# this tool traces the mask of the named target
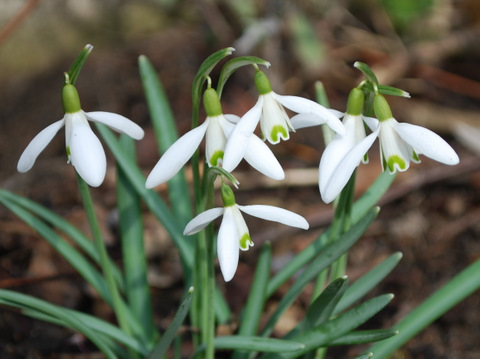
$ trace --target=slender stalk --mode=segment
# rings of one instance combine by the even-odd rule
[[[77,173],[77,180],[84,207],[89,223],[96,248],[100,256],[100,264],[110,293],[112,297],[113,308],[120,326],[125,333],[131,335],[132,331],[129,325],[124,309],[125,304],[124,304],[119,292],[112,270],[111,265],[101,233],[88,185],[86,183]]]

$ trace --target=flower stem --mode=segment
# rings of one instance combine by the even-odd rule
[[[123,302],[113,275],[111,265],[101,233],[88,185],[77,173],[77,181],[84,206],[91,230],[95,246],[100,256],[100,264],[111,296],[113,309],[116,315],[119,325],[124,332],[131,335],[132,331],[130,327],[124,310],[125,306]]]

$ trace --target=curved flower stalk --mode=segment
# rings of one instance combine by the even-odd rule
[[[221,271],[226,283],[232,279],[237,269],[239,258],[239,250],[247,251],[254,244],[250,236],[249,231],[241,212],[260,218],[285,224],[294,227],[305,229],[309,228],[308,222],[301,216],[290,211],[273,206],[263,205],[253,205],[243,206],[236,204],[234,195],[231,189],[228,185],[223,184],[221,189],[224,208],[213,208],[199,214],[186,225],[184,232],[185,235],[191,235],[197,233],[203,229],[211,222],[222,215],[223,217],[219,230],[217,241],[217,252]]]
[[[68,160],[87,184],[93,187],[98,187],[103,182],[106,172],[106,157],[101,143],[91,129],[88,121],[101,123],[120,133],[124,133],[137,140],[143,139],[144,131],[136,124],[130,120],[120,115],[107,112],[85,112],[81,109],[79,97],[76,89],[72,84],[66,83],[62,91],[62,102],[65,114],[63,118],[47,127],[35,136],[25,149],[18,162],[17,167],[18,172],[26,172],[32,168],[37,158],[61,128],[65,126],[65,133],[66,149]]]
[[[221,105],[216,91],[212,88],[208,88],[204,93],[204,105],[207,115],[207,117],[203,124],[191,130],[178,139],[163,155],[154,167],[146,180],[146,187],[151,188],[155,187],[171,179],[186,163],[192,156],[199,146],[205,136],[206,138],[206,161],[209,166],[221,166],[223,162],[224,153],[227,140],[235,127],[235,123],[239,121],[239,117],[234,115],[223,115]],[[253,134],[246,139],[248,147],[248,149],[243,156],[250,165],[260,172],[274,179],[284,179],[284,172],[276,158],[266,144]],[[229,172],[233,171],[234,167],[226,170]]]
[[[252,134],[259,123],[264,138],[273,144],[279,143],[281,139],[285,140],[289,140],[289,133],[301,128],[320,125],[325,123],[337,133],[345,134],[345,129],[339,119],[342,115],[340,112],[328,109],[313,101],[300,97],[279,95],[272,90],[270,82],[266,75],[258,69],[255,75],[255,84],[259,94],[259,98],[253,108],[248,111],[241,119],[235,128],[227,143],[224,160],[224,167],[228,170],[236,167],[241,160],[248,147],[248,142],[245,140]],[[297,113],[296,115],[291,118],[287,115],[285,108]]]
[[[419,155],[422,154],[438,162],[449,165],[455,165],[459,163],[459,157],[450,145],[437,134],[421,126],[398,122],[393,116],[386,100],[381,94],[376,94],[374,100],[374,111],[378,119],[365,117],[364,119],[368,126],[373,132],[346,152],[345,156],[338,162],[335,168],[327,168],[331,175],[327,185],[319,187],[325,202],[331,202],[339,194],[349,178],[377,137],[379,138],[382,169],[391,173],[406,171],[409,167],[411,162],[420,163]]]

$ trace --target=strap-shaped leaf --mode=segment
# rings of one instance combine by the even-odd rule
[[[272,331],[274,326],[280,317],[299,295],[304,287],[322,271],[348,250],[362,235],[378,214],[379,209],[375,208],[367,213],[363,218],[354,225],[336,241],[324,248],[305,270],[302,274],[293,284],[287,293],[286,293],[269,319],[262,332],[262,336],[268,336]]]
[[[191,303],[194,291],[192,286],[187,293],[176,314],[173,320],[167,330],[163,335],[161,339],[157,344],[155,348],[152,352],[148,358],[151,359],[163,358],[171,343],[175,337],[187,314]]]
[[[311,330],[292,339],[300,342],[304,344],[305,348],[299,352],[268,355],[264,357],[269,359],[276,358],[295,358],[318,348],[331,345],[329,343],[342,336],[358,327],[372,317],[387,305],[393,298],[393,294],[386,294],[371,299],[360,304],[354,308],[335,318],[321,325],[316,327]]]
[[[160,154],[163,154],[179,137],[174,117],[171,110],[167,97],[156,72],[153,66],[146,56],[140,56],[138,61],[139,63],[139,69],[152,123],[155,133]],[[192,217],[191,205],[188,186],[183,168],[179,173],[170,180],[168,184],[168,190],[171,207],[180,224],[185,225]]]
[[[398,330],[394,329],[379,329],[375,330],[354,331],[337,338],[329,343],[329,346],[352,345],[371,343],[387,339],[393,336],[398,334]]]
[[[335,309],[334,314],[340,313],[365,295],[389,274],[396,266],[402,257],[402,253],[396,252],[388,258],[364,275],[347,288],[345,293]]]

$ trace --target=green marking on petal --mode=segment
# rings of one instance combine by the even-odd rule
[[[418,154],[414,151],[412,151],[412,157],[413,161],[417,162],[421,162],[420,161]]]
[[[275,143],[279,142],[279,137],[283,139],[284,140],[288,140],[289,138],[288,130],[283,126],[279,125],[277,125],[272,128],[270,136],[271,140]]]
[[[393,173],[395,172],[395,164],[399,165],[398,166],[401,170],[405,170],[406,168],[406,164],[404,160],[399,156],[395,155],[391,156],[390,156],[388,160],[388,165],[387,163],[390,172]]]
[[[212,156],[211,156],[210,160],[210,164],[213,166],[218,166],[218,164],[219,160],[223,160],[224,155],[224,151],[218,150],[217,151],[216,150]]]
[[[249,249],[250,246],[253,246],[253,242],[251,239],[250,235],[247,233],[245,233],[240,239],[240,249],[245,251]]]

